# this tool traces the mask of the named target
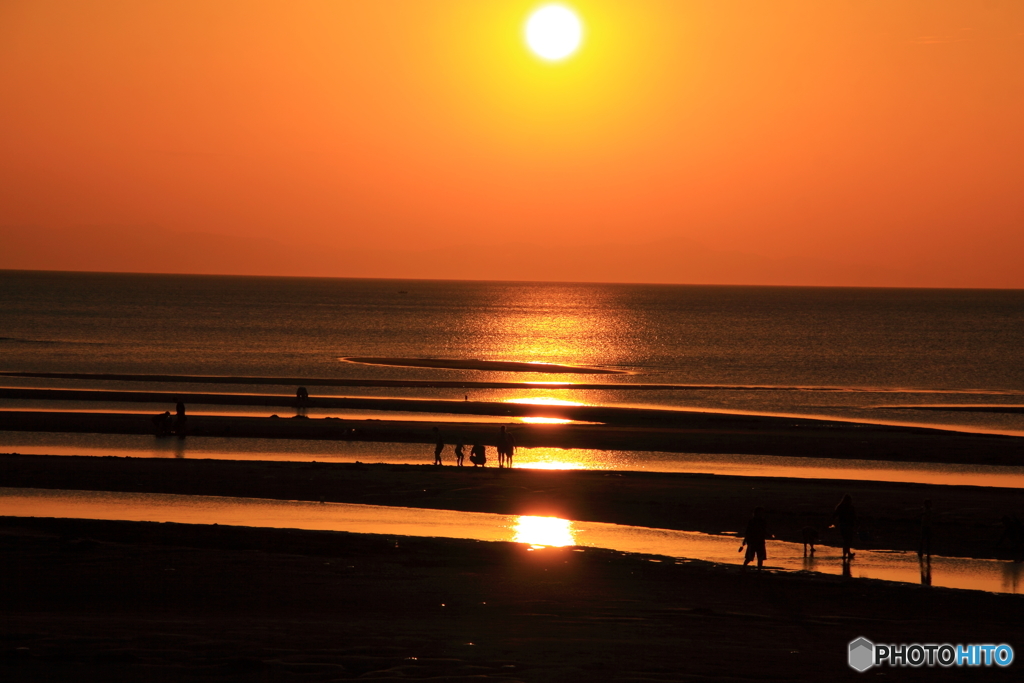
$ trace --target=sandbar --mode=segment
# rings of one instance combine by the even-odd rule
[[[338,360],[345,362],[369,365],[379,365],[401,367],[412,367],[490,371],[565,374],[629,374],[625,371],[602,368],[533,362],[493,361],[474,359],[401,358],[351,357],[343,357]]]

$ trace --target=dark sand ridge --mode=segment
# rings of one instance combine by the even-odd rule
[[[945,411],[954,412],[973,412],[996,413],[1024,413],[1024,406],[1018,405],[979,405],[975,406],[967,405],[950,405],[946,406],[938,405],[929,405],[927,406],[887,406],[886,409],[893,410]]]
[[[747,416],[703,416],[695,413],[692,423],[668,425],[654,423],[631,425],[577,424],[516,424],[513,430],[519,447],[541,447],[689,453],[713,453],[842,458],[873,460],[1015,466],[1024,464],[1024,437],[961,433],[938,430],[843,423],[806,424],[815,421],[777,421]],[[460,434],[469,443],[497,444],[498,430],[495,424],[384,420],[308,419],[209,415],[195,414],[188,417],[187,430],[193,436],[342,440],[402,443],[434,443],[433,425],[440,424],[450,441]],[[124,434],[153,434],[156,429],[150,414],[2,410],[0,414],[0,430]]]
[[[714,426],[718,428],[788,428],[792,427],[846,429],[864,427],[862,423],[824,418],[779,416],[718,412],[711,410],[683,410],[605,406],[567,405],[437,399],[310,396],[300,404],[295,396],[258,394],[132,391],[88,389],[0,388],[0,399],[52,401],[85,401],[172,404],[181,401],[187,404],[253,406],[330,409],[421,412],[457,415],[481,415],[511,417],[543,417],[623,425],[633,424],[673,426],[685,428]],[[925,428],[893,426],[892,431],[922,430],[935,432],[937,428]]]
[[[502,361],[490,361],[471,359],[378,358],[365,357],[341,357],[340,361],[358,364],[391,366],[396,367],[412,367],[492,371],[567,374],[630,374],[625,371],[602,368],[545,363]]]
[[[781,541],[802,542],[801,530],[808,525],[818,530],[824,545],[838,545],[839,537],[827,529],[834,507],[846,492],[853,497],[864,538],[856,547],[895,550],[916,550],[919,535],[919,517],[924,499],[934,501],[935,553],[948,556],[1011,559],[1011,549],[994,547],[1001,534],[1001,517],[1007,513],[1024,514],[1024,491],[1017,489],[876,482],[629,472],[509,470],[379,464],[274,462],[70,456],[43,456],[0,454],[0,482],[8,487],[207,495],[337,502],[526,515],[555,516],[568,519],[717,533],[742,530],[753,507],[764,506],[772,531]]]
[[[330,378],[184,375],[34,372],[24,371],[0,371],[1,376],[47,379],[165,383],[207,383],[212,384],[356,387],[429,388],[476,388],[480,389],[531,388],[629,391],[772,391],[859,392],[897,394],[901,393],[939,395],[1023,395],[1018,391],[978,390],[941,390],[898,388],[892,389],[860,387],[750,385],[618,383],[536,382],[452,381],[448,380],[389,380]]]
[[[1019,679],[1019,661],[1007,669],[882,668],[860,675],[846,665],[847,643],[861,636],[883,643],[1011,643],[1021,657],[1023,596],[1000,595],[817,575],[781,574],[694,562],[676,563],[594,549],[530,549],[518,544],[234,527],[71,520],[0,518],[0,605],[0,667],[5,681],[135,682],[140,681],[326,681],[349,680],[524,681],[544,683],[587,681],[862,681],[876,671],[910,681],[963,680],[967,673],[995,681]]]

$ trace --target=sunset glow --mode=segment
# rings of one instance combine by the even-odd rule
[[[1012,85],[1024,81],[1024,3],[912,0],[895,3],[751,3],[576,0],[562,4],[449,0],[373,3],[162,0],[140,3],[11,0],[0,5],[0,89],[11,106],[0,110],[1,268],[354,277],[735,284],[972,287],[1024,287],[1023,251],[1024,93]]]

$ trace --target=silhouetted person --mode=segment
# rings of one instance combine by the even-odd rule
[[[515,449],[515,443],[514,438],[511,433],[507,431],[506,426],[502,425],[501,428],[497,448],[499,460],[499,467],[512,467],[512,462]]]
[[[815,546],[818,542],[818,533],[816,529],[808,526],[803,528],[801,531],[803,546],[804,557],[809,555],[813,556],[815,552]]]
[[[454,450],[456,461],[457,466],[463,466],[464,460],[464,449],[465,447],[464,438],[460,436],[457,440]]]
[[[851,549],[855,531],[856,521],[855,509],[852,503],[852,499],[850,495],[846,494],[834,510],[832,517],[833,523],[830,528],[838,526],[838,529],[842,538],[843,548],[842,552],[844,561],[852,560],[855,555]]]
[[[154,416],[153,421],[156,427],[156,432],[158,436],[162,436],[171,435],[173,428],[173,419],[169,411],[165,411],[164,413]]]
[[[1002,517],[1003,530],[995,546],[998,548],[1006,541],[1013,555],[1014,560],[1020,562],[1024,557],[1024,525],[1019,518],[1011,514]]]
[[[478,443],[473,445],[470,455],[470,460],[474,467],[478,466],[485,467],[486,465],[486,447],[483,445]]]
[[[931,500],[925,500],[920,522],[920,536],[918,553],[919,557],[930,557],[932,550],[932,519]]]
[[[297,390],[296,395],[297,402],[299,405],[303,405],[308,402],[309,396],[307,389],[303,386],[299,386]]]
[[[438,428],[434,426],[433,431],[434,431],[436,440],[434,454],[434,465],[442,465],[441,455],[445,447],[444,442]]]
[[[187,419],[185,405],[182,401],[178,400],[176,404],[176,411],[174,431],[179,436],[184,436],[187,431],[187,427],[186,423]]]
[[[746,546],[747,548],[743,565],[747,565],[757,556],[757,568],[761,568],[766,557],[766,551],[767,525],[763,515],[763,507],[756,507],[747,525],[740,551]]]
[[[921,584],[927,586],[931,586],[932,584],[931,568],[930,555],[923,556],[919,556],[919,564],[921,575]]]

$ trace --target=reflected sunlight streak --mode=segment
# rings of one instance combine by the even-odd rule
[[[527,397],[523,398],[506,399],[506,402],[510,403],[534,405],[572,406],[582,406],[587,404],[578,402],[559,399],[551,397]]]
[[[520,543],[525,543],[535,547],[542,546],[554,546],[559,547],[575,545],[575,536],[572,521],[553,517],[520,516],[516,519],[513,540]]]
[[[570,424],[575,422],[575,421],[567,419],[543,417],[522,417],[517,419],[517,421],[526,424]]]

